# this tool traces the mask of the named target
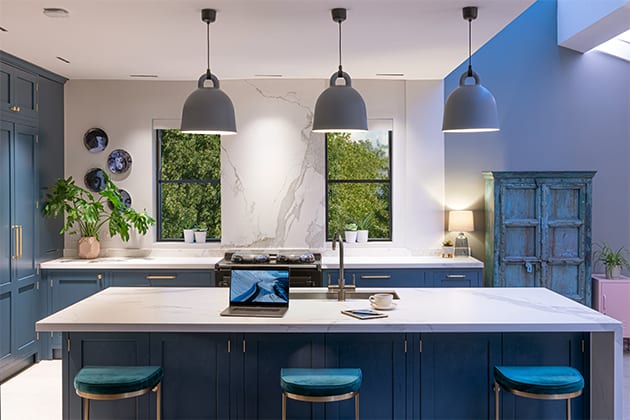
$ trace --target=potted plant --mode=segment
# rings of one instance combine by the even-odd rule
[[[193,229],[183,229],[183,235],[185,244],[186,243],[193,243],[194,241],[194,234],[195,230]]]
[[[362,243],[364,243],[368,241],[369,231],[369,226],[371,218],[371,216],[369,215],[367,216],[357,223],[357,242]]]
[[[195,226],[194,235],[195,242],[200,243],[205,243],[206,241],[207,232],[207,228],[205,224],[201,223],[196,228]]]
[[[349,223],[345,225],[345,241],[349,243],[353,243],[357,241],[357,228],[358,228],[356,223]]]
[[[99,231],[106,224],[110,236],[120,235],[121,239],[126,243],[129,239],[129,232],[132,227],[144,235],[156,221],[145,212],[139,212],[125,206],[118,187],[105,174],[105,186],[103,190],[97,193],[92,193],[76,185],[72,177],[58,179],[46,196],[46,202],[43,208],[43,215],[50,217],[56,217],[65,213],[66,221],[59,233],[79,234],[78,253],[79,258],[96,258],[100,252]],[[112,211],[105,210],[104,204],[109,200]]]
[[[605,243],[596,244],[598,249],[594,252],[594,257],[596,261],[602,263],[605,269],[606,278],[610,279],[619,278],[621,273],[621,269],[624,268],[630,271],[630,264],[627,259],[627,252],[624,246],[621,247],[615,251],[612,247]]]
[[[442,257],[445,258],[452,258],[454,254],[454,249],[453,242],[450,240],[446,240],[442,242]]]

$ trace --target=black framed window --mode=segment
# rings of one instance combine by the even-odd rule
[[[336,231],[344,231],[347,224],[356,224],[358,229],[369,230],[369,241],[390,241],[392,237],[392,152],[392,130],[374,130],[360,133],[327,133],[326,138],[326,235],[328,241]]]
[[[220,241],[221,233],[220,135],[187,134],[175,129],[157,129],[156,133],[157,143],[157,235],[158,241],[183,241],[183,229],[207,229],[207,241]]]

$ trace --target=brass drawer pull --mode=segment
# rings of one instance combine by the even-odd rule
[[[14,232],[14,245],[15,243],[14,250],[15,254],[10,258],[14,259],[18,259],[19,257],[19,240],[18,225],[12,225],[11,228]]]
[[[15,106],[11,106],[9,109],[14,112],[20,112],[21,110],[19,106],[14,105]]]
[[[448,276],[447,274],[447,278],[464,278],[467,276],[465,275],[459,274],[457,275],[453,274],[449,274]]]
[[[177,278],[177,276],[175,275],[148,275],[147,274],[146,279],[151,280],[172,280]]]
[[[18,258],[22,258],[23,256],[23,226],[21,225],[19,225],[19,254]]]
[[[361,279],[391,279],[391,275],[361,275]]]

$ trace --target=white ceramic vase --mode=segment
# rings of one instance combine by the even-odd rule
[[[366,243],[368,240],[368,230],[358,230],[357,232],[357,236],[356,241],[359,243]]]
[[[206,238],[207,232],[205,231],[195,231],[194,234],[194,238],[196,243],[204,243],[206,242]]]
[[[100,252],[100,244],[96,237],[81,237],[78,241],[77,249],[77,253],[79,258],[86,259],[93,259],[98,257]]]
[[[185,229],[183,230],[184,242],[187,243],[193,243],[194,241],[194,230],[192,229]]]
[[[353,243],[357,241],[357,231],[345,231],[345,242],[349,243]]]

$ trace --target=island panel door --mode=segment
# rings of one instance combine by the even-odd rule
[[[363,380],[360,390],[360,419],[397,419],[406,418],[406,355],[405,334],[347,334],[337,333],[326,335],[326,366],[334,368],[361,368],[363,375]],[[353,418],[354,414],[354,399],[339,402],[326,404],[326,419]]]
[[[500,213],[501,221],[498,229],[495,233],[495,241],[496,245],[494,286],[507,287],[540,287],[540,227],[539,220],[540,198],[536,182],[519,180],[501,185],[500,204],[501,209]]]
[[[244,419],[281,419],[281,402],[282,392],[280,386],[280,369],[285,368],[324,368],[324,334],[279,333],[259,334],[247,334],[243,335],[241,340],[233,340],[231,348],[233,358],[237,357],[240,352],[244,361],[242,374],[236,372],[232,376],[234,382],[231,395],[242,398],[232,405],[233,409],[229,418]],[[292,400],[287,400],[287,419],[320,419],[324,417],[323,404],[311,403]],[[238,389],[239,381],[242,386]],[[238,367],[238,362],[233,364]]]
[[[542,194],[542,203],[541,238],[543,269],[543,286],[575,300],[587,306],[591,306],[591,282],[587,280],[591,274],[586,272],[586,267],[591,265],[586,263],[586,259],[590,257],[590,238],[586,238],[587,232],[584,221],[590,219],[590,210],[587,206],[587,187],[584,183],[557,181],[549,181],[541,186]]]

